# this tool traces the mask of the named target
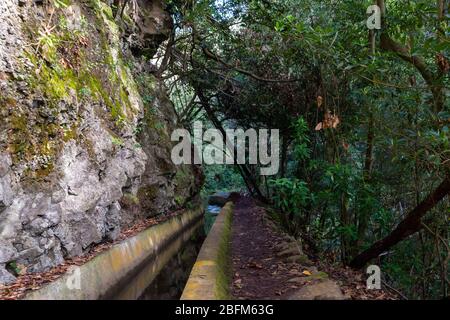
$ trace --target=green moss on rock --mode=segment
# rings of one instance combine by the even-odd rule
[[[230,292],[230,288],[232,276],[231,272],[232,268],[231,263],[231,232],[233,212],[233,205],[230,201],[222,210],[225,210],[224,224],[220,242],[218,255],[217,260],[216,281],[214,290],[215,292],[215,296],[217,300],[229,300],[231,297]]]
[[[158,186],[154,185],[150,185],[152,186],[145,186],[140,188],[137,193],[137,197],[141,206],[143,210],[151,209],[153,207],[153,203],[154,201],[157,197],[160,191]]]
[[[68,0],[64,0],[65,5],[57,8],[51,19],[47,15],[49,28],[44,25],[40,19],[24,21],[23,27],[24,33],[28,34],[30,46],[24,46],[23,56],[26,61],[19,72],[26,82],[32,98],[38,97],[39,106],[23,106],[23,103],[8,97],[1,97],[1,111],[5,116],[6,129],[11,131],[5,144],[12,155],[14,163],[35,161],[39,166],[28,166],[25,171],[28,178],[43,177],[51,173],[54,168],[54,161],[65,143],[72,139],[79,143],[85,145],[87,150],[92,149],[92,144],[80,136],[78,130],[81,114],[77,114],[69,122],[57,123],[61,105],[78,110],[80,105],[98,104],[106,106],[109,111],[109,117],[99,116],[111,121],[110,128],[119,131],[138,114],[140,97],[130,71],[123,62],[120,52],[120,32],[114,21],[111,8],[100,0],[90,0],[91,9],[76,17],[81,21],[77,30],[69,30],[64,8],[72,3]]]

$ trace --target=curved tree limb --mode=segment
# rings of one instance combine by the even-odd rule
[[[210,107],[208,100],[203,93],[200,87],[194,87],[195,91],[200,101],[203,108],[207,112],[208,117],[217,129],[222,133],[225,144],[228,146],[226,132],[221,123],[214,113],[214,112]],[[260,189],[252,174],[248,168],[245,164],[237,164],[242,177],[248,188],[251,193],[255,192],[258,198],[263,202],[268,203],[267,198],[263,194]],[[233,151],[235,163],[237,163],[237,155],[236,150],[229,150]]]
[[[420,204],[407,214],[405,219],[398,224],[398,225],[389,235],[373,244],[370,248],[366,250],[354,258],[349,264],[351,268],[359,269],[363,267],[367,262],[376,257],[390,248],[407,237],[421,230],[423,226],[421,220],[424,215],[430,210],[450,192],[450,178],[447,176],[437,188],[423,200]]]
[[[202,46],[202,50],[206,57],[220,63],[230,69],[232,69],[240,73],[248,76],[256,80],[264,82],[278,83],[281,82],[296,82],[301,80],[299,79],[270,79],[262,77],[259,76],[249,71],[230,64],[226,62],[207,48],[204,46]]]
[[[412,55],[406,47],[390,38],[384,25],[380,37],[380,48],[383,50],[395,53],[398,57],[414,66],[421,75],[432,93],[435,107],[435,112],[439,112],[443,110],[445,98],[444,87],[439,83],[440,81],[441,74],[434,75],[429,69],[424,59],[418,56]],[[385,0],[377,0],[377,5],[381,8],[383,20],[384,20],[385,10]]]

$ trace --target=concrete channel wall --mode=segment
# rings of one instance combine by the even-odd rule
[[[222,209],[217,218],[201,248],[200,252],[191,272],[190,276],[181,297],[181,300],[218,300],[229,299],[229,289],[231,276],[229,272],[231,265],[230,257],[231,237],[231,227],[233,211],[233,202],[228,202]]]
[[[185,242],[189,240],[196,230],[202,225],[203,209],[199,208],[195,210],[190,210],[163,223],[149,228],[134,236],[115,245],[111,248],[78,268],[74,268],[73,270],[57,280],[36,291],[30,293],[24,298],[30,300],[87,300],[110,299],[137,299],[154,279],[165,265],[180,249]]]

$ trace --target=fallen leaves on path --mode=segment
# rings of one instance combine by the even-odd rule
[[[288,299],[295,291],[320,281],[323,274],[332,281],[338,282],[345,296],[351,299],[373,300],[388,299],[398,299],[398,297],[385,290],[367,290],[365,282],[365,278],[363,274],[350,269],[328,264],[324,262],[320,263],[316,261],[313,265],[303,265],[297,261],[288,262],[285,258],[277,254],[284,250],[288,249],[287,242],[295,242],[295,239],[282,234],[266,225],[262,217],[265,213],[261,207],[257,207],[253,200],[249,198],[242,198],[237,200],[233,219],[232,256],[234,275],[232,290],[232,295],[238,300],[256,297],[263,299]],[[337,126],[339,119],[335,118],[331,126]]]
[[[362,272],[354,270],[348,267],[343,267],[336,265],[332,265],[325,263],[321,263],[321,268],[326,272],[333,278],[338,281],[343,292],[347,296],[352,299],[357,300],[397,300],[400,298],[398,295],[382,289],[380,290],[373,290],[367,289],[366,280],[365,276]]]

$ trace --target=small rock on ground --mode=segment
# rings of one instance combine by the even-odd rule
[[[289,297],[289,300],[345,300],[345,297],[342,292],[338,285],[332,280],[327,279],[316,283],[304,286]]]

